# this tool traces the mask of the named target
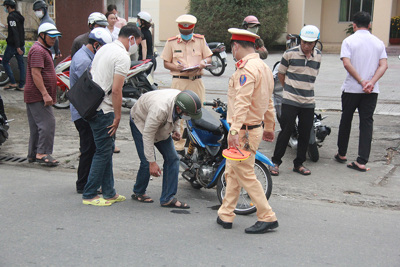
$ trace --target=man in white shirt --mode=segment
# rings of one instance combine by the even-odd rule
[[[373,129],[373,115],[377,102],[379,87],[378,81],[384,74],[387,68],[387,56],[384,43],[369,32],[371,17],[368,12],[359,12],[354,15],[353,22],[353,28],[355,33],[345,39],[342,44],[340,56],[344,66],[348,73],[346,78],[342,86],[342,114],[339,128],[338,141],[338,152],[334,158],[339,162],[344,164],[347,160],[346,155],[348,147],[352,121],[355,110],[358,109],[360,124],[360,128],[358,155],[357,160],[347,165],[347,167],[363,172],[367,170],[366,165],[369,159]]]
[[[93,79],[105,92],[105,96],[103,101],[98,108],[97,115],[88,121],[92,129],[96,147],[96,151],[93,158],[88,180],[84,189],[83,196],[83,204],[99,206],[108,206],[116,202],[125,201],[125,197],[116,193],[114,187],[114,182],[112,164],[112,157],[114,149],[114,137],[119,125],[121,117],[122,93],[123,84],[130,67],[130,59],[129,55],[136,52],[138,45],[141,41],[141,32],[137,27],[127,25],[122,28],[120,32],[117,40],[110,44],[105,45],[96,54],[93,61],[91,72]],[[101,185],[103,198],[97,197],[97,190]]]

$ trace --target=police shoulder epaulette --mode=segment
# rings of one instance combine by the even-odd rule
[[[193,34],[193,36],[197,38],[204,39],[204,35],[198,34]]]
[[[244,59],[241,60],[237,62],[236,63],[236,67],[239,69],[243,68],[246,64],[248,61],[249,60],[242,60]]]
[[[168,41],[172,41],[178,39],[178,36],[176,36],[169,38]]]

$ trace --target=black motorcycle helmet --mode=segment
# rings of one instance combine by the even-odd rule
[[[14,8],[16,6],[16,2],[13,0],[5,0],[3,4],[3,6],[9,6]]]
[[[45,1],[41,0],[36,0],[38,1],[35,1],[33,5],[33,9],[34,11],[44,9],[42,10],[47,10],[47,5]]]

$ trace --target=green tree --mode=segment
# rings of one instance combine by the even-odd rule
[[[242,28],[242,23],[244,18],[249,15],[253,15],[257,17],[261,24],[258,34],[262,37],[267,47],[272,45],[281,34],[285,31],[285,27],[287,23],[288,4],[288,0],[191,0],[189,4],[190,15],[191,14],[197,17],[198,21],[196,25],[195,32],[205,35],[208,42],[217,41],[221,41],[226,44],[230,44],[230,35],[227,30],[230,28]]]

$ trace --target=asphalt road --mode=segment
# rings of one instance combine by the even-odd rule
[[[186,183],[180,185],[178,197],[190,203],[191,209],[186,213],[160,207],[157,201],[151,204],[143,204],[130,199],[132,181],[116,180],[116,188],[119,193],[128,196],[127,201],[107,207],[93,207],[82,205],[79,196],[70,189],[76,178],[65,172],[54,169],[38,169],[16,168],[11,165],[1,165],[0,210],[0,266],[213,266],[400,266],[400,240],[399,211],[355,207],[316,201],[292,199],[275,195],[270,202],[277,214],[281,226],[274,231],[263,235],[247,235],[243,231],[257,220],[255,215],[237,216],[232,230],[225,230],[216,224],[216,206],[218,201],[214,190],[194,190]],[[156,199],[160,195],[161,187],[159,180],[150,182],[148,193]]]

